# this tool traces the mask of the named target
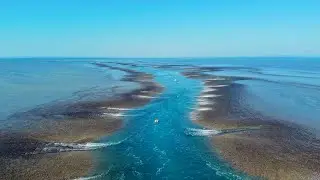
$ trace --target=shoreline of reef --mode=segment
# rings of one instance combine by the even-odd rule
[[[255,112],[251,109],[245,109],[238,103],[243,100],[241,96],[243,85],[235,83],[240,80],[247,80],[248,78],[221,76],[216,76],[205,73],[220,70],[213,67],[193,67],[181,72],[185,77],[195,79],[201,81],[203,85],[203,89],[197,99],[197,104],[190,116],[193,122],[202,126],[210,131],[209,139],[212,144],[213,151],[230,164],[234,168],[244,172],[251,176],[272,179],[298,179],[320,177],[320,150],[318,146],[320,140],[315,137],[315,135],[298,125],[286,121],[268,118]]]

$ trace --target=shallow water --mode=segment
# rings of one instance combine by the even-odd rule
[[[207,141],[206,137],[201,136],[197,137],[195,133],[192,137],[188,132],[192,128],[200,129],[196,125],[192,124],[189,117],[190,107],[194,106],[195,97],[200,92],[201,86],[200,82],[186,79],[175,72],[163,71],[155,73],[157,82],[165,86],[166,90],[162,95],[153,101],[147,106],[133,112],[127,112],[131,114],[140,114],[133,118],[129,118],[124,129],[110,137],[101,140],[101,142],[116,141],[120,138],[125,139],[121,144],[101,150],[100,152],[96,152],[97,159],[105,159],[105,163],[100,163],[99,168],[95,174],[101,174],[101,179],[184,179],[232,179],[241,178],[241,176],[232,170],[217,157],[213,154]],[[153,122],[158,119],[158,123]],[[103,170],[108,169],[107,173]]]
[[[217,75],[247,77],[255,79],[236,82],[245,86],[241,95],[245,100],[241,102],[242,106],[275,118],[299,124],[318,131],[320,126],[320,122],[318,118],[320,114],[320,59],[278,58],[248,58],[224,59],[218,58],[216,59],[138,59],[127,59],[123,60],[113,59],[49,60],[13,60],[0,62],[0,82],[1,86],[0,95],[1,100],[0,107],[0,120],[13,113],[32,108],[37,105],[59,100],[65,100],[72,101],[79,100],[78,94],[87,94],[91,96],[101,97],[104,90],[117,85],[131,86],[133,85],[122,81],[119,85],[119,80],[124,74],[118,71],[113,71],[93,66],[89,63],[98,61],[105,62],[130,62],[140,64],[183,64],[203,66],[236,67],[243,67],[239,69],[227,69],[212,73]],[[202,86],[201,81],[184,78],[179,72],[182,68],[171,69],[155,69],[147,65],[146,67],[134,67],[134,69],[153,74],[156,81],[165,87],[165,91],[145,106],[133,110],[125,111],[125,127],[110,136],[103,137],[95,144],[88,144],[82,148],[93,151],[94,156],[97,166],[87,178],[92,179],[248,179],[246,175],[233,169],[216,154],[212,150],[208,137],[217,134],[215,130],[204,130],[190,120],[190,113],[196,102],[196,98],[200,93]],[[129,67],[124,65],[114,65],[121,67]],[[155,124],[155,119],[160,120]]]
[[[216,75],[224,75],[241,77],[258,78],[256,79],[236,82],[239,84],[245,85],[245,90],[242,95],[245,100],[243,106],[250,107],[257,111],[258,111],[267,116],[268,116],[305,126],[314,130],[318,133],[320,132],[320,122],[319,118],[320,112],[320,75],[319,73],[320,67],[316,70],[317,66],[310,64],[309,70],[305,65],[301,69],[299,65],[293,66],[292,63],[288,62],[288,66],[280,67],[269,66],[265,67],[254,67],[259,69],[254,71],[250,70],[228,70],[212,73]]]
[[[96,98],[105,98],[113,94],[111,91],[112,87],[118,87],[116,92],[122,92],[126,91],[128,87],[135,88],[137,84],[119,81],[124,74],[123,72],[114,70],[108,70],[102,69],[90,64],[95,60],[83,61],[79,60],[49,59],[15,59],[11,60],[7,59],[2,59],[0,62],[0,115],[0,129],[5,120],[9,115],[14,113],[28,110],[40,105],[59,101],[63,102],[85,100]]]

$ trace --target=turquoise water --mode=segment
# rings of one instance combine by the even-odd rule
[[[106,62],[131,62],[141,64],[184,64],[202,66],[213,66],[226,67],[223,71],[213,72],[213,74],[231,76],[249,77],[255,79],[236,82],[245,88],[240,92],[244,100],[240,103],[244,107],[275,118],[300,124],[318,132],[320,125],[319,117],[320,113],[320,59],[292,58],[218,58],[212,59],[205,59],[71,59],[48,60],[44,59],[30,60],[20,60],[0,61],[0,99],[0,119],[4,123],[7,116],[15,112],[32,108],[38,105],[60,100],[74,101],[79,99],[79,95],[88,94],[97,98],[103,96],[103,92],[117,85],[134,86],[130,84],[119,84],[119,80],[124,74],[120,72],[95,67],[89,64],[97,61]],[[195,97],[199,94],[202,87],[200,81],[185,78],[178,73],[182,69],[162,70],[148,66],[135,68],[137,70],[152,73],[156,81],[167,89],[157,98],[153,99],[148,105],[126,112],[125,124],[124,128],[110,136],[102,137],[99,142],[113,144],[105,148],[94,151],[94,158],[98,165],[88,178],[95,179],[252,179],[244,174],[233,169],[213,152],[208,137],[204,136],[189,136],[184,132],[190,128],[200,128],[189,119],[190,113],[195,104]],[[241,69],[232,69],[228,67],[241,67]],[[159,119],[159,123],[155,124],[154,119]]]
[[[191,123],[189,116],[190,108],[194,106],[196,100],[194,97],[198,95],[201,89],[201,85],[199,81],[191,80],[184,78],[176,72],[164,71],[158,71],[153,74],[156,76],[156,81],[166,87],[165,92],[159,97],[146,106],[128,114],[137,115],[133,118],[128,118],[126,126],[119,133],[100,141],[102,142],[115,142],[123,140],[121,144],[107,148],[101,151],[96,153],[97,159],[104,159],[96,173],[99,179],[195,179],[241,179],[241,175],[232,170],[216,156],[212,152],[207,137],[192,137],[185,134],[186,129],[191,128],[198,128],[197,125]],[[159,123],[154,123],[154,119],[159,119]]]

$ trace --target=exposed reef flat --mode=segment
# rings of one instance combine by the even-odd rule
[[[63,179],[72,179],[83,176],[87,175],[94,166],[90,153],[86,152],[66,152],[62,153],[55,153],[36,155],[31,155],[27,156],[15,154],[17,157],[12,157],[7,154],[4,156],[0,156],[0,164],[1,162],[0,175],[1,179],[8,179],[37,180],[48,179],[52,180]],[[30,144],[28,144],[29,148],[31,148]]]
[[[153,76],[150,74],[100,63],[94,63],[92,64],[102,68],[107,68],[122,71],[126,73],[122,80],[129,82],[136,83],[140,86],[128,92],[113,95],[109,99],[104,99],[47,104],[42,105],[28,111],[15,113],[8,117],[8,120],[20,124],[19,128],[14,128],[15,123],[8,129],[1,131],[0,148],[0,161],[2,165],[0,172],[0,179],[71,179],[87,175],[94,166],[91,156],[88,150],[92,150],[108,146],[108,144],[100,143],[90,143],[100,138],[119,129],[123,126],[122,119],[126,112],[132,108],[143,106],[149,102],[163,90],[163,87],[153,81]]]
[[[245,80],[249,78],[215,76],[206,72],[218,71],[222,68],[209,67],[201,68],[193,68],[187,68],[181,73],[186,77],[199,80],[203,83],[203,89],[199,97],[195,108],[191,115],[193,121],[202,125],[209,130],[214,130],[214,133],[207,133],[210,137],[213,147],[218,154],[235,168],[243,171],[254,177],[259,177],[276,180],[283,179],[320,179],[320,140],[313,134],[303,127],[284,120],[279,120],[265,117],[251,109],[241,106],[243,85],[237,84],[237,80]]]
[[[61,153],[39,154],[34,154],[38,149],[42,149],[46,146],[46,142],[37,140],[35,139],[29,138],[24,134],[19,134],[1,133],[0,136],[1,139],[0,144],[0,162],[1,166],[0,171],[0,175],[1,179],[25,179],[30,180],[53,179],[72,179],[81,176],[86,175],[93,166],[91,157],[89,152],[71,152]]]

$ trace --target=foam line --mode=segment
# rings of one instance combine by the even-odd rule
[[[205,88],[201,91],[204,93],[210,92],[217,91],[217,89],[207,87],[206,85]]]
[[[191,120],[197,120],[199,115],[198,114],[196,111],[194,111],[190,113],[190,116]]]
[[[116,117],[122,117],[127,116],[129,115],[125,115],[121,113],[103,113],[102,115],[103,117],[107,116]]]
[[[214,101],[209,99],[206,97],[200,97],[196,100],[199,102],[213,102],[216,103]]]
[[[126,117],[137,116],[141,115],[141,113],[139,114],[129,114],[115,113],[109,113],[105,112],[107,113],[103,113],[102,117],[110,116],[113,117]]]
[[[113,110],[126,111],[130,110],[132,109],[126,108],[122,108],[112,107],[108,107],[105,109]]]
[[[199,111],[210,111],[214,109],[212,108],[206,107],[202,107],[197,109]]]
[[[258,130],[262,127],[256,126],[258,127],[237,128],[233,129],[218,130],[214,129],[202,129],[190,128],[186,128],[185,131],[184,131],[186,135],[195,136],[212,136],[223,135],[233,133],[243,132],[247,131]]]
[[[201,95],[200,98],[211,98],[220,97],[221,95],[212,94],[208,94],[206,95]]]
[[[150,93],[150,91],[142,90],[142,91],[139,92],[143,93]]]
[[[112,166],[105,172],[97,175],[86,177],[82,177],[74,179],[72,180],[88,180],[97,179],[101,179],[102,177],[107,175],[110,171],[113,166]]]
[[[91,180],[100,178],[105,174],[99,174],[101,175],[97,175],[88,177],[83,177],[75,179],[73,180]]]
[[[120,144],[121,142],[120,140],[119,142],[101,143],[87,143],[83,144],[71,143],[51,143],[49,144],[41,150],[39,151],[42,153],[52,153],[59,152],[78,151],[88,151],[95,150],[103,148],[114,145]]]
[[[71,151],[90,151],[105,148],[111,146],[118,145],[127,140],[130,137],[128,137],[124,139],[119,141],[114,142],[98,143],[61,143],[57,142],[53,143],[48,143],[45,147],[41,149],[38,149],[32,154],[47,153],[68,152]]]
[[[230,85],[210,85],[212,86],[208,86],[206,87],[213,88],[217,88],[229,86]]]
[[[221,130],[221,131],[218,135],[230,134],[233,133],[244,132],[249,131],[262,129],[261,128],[260,126],[256,126],[254,127],[249,127],[241,128],[227,129]]]
[[[216,135],[220,133],[220,131],[213,129],[202,129],[190,128],[186,128],[186,130],[184,131],[186,135],[193,136],[211,136]]]
[[[144,99],[150,99],[155,98],[155,97],[144,95],[133,95],[136,97]]]
[[[206,82],[211,81],[218,81],[227,80],[223,78],[213,78],[211,79],[207,79],[205,80]]]
[[[203,100],[201,100],[197,103],[201,106],[209,105],[213,105],[216,103],[212,102]]]

